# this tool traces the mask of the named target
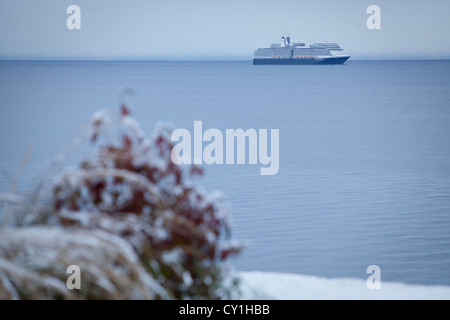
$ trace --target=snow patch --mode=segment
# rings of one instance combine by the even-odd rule
[[[289,300],[369,300],[377,299],[388,300],[421,300],[425,299],[438,300],[445,300],[450,299],[450,286],[436,285],[413,285],[395,282],[381,281],[381,289],[367,289],[366,280],[347,278],[324,278],[310,275],[264,272],[254,271],[252,272],[239,272],[237,275],[240,281],[241,299],[245,300],[262,299]]]

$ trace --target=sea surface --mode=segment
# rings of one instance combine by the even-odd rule
[[[8,192],[14,186],[24,192],[33,188],[42,166],[62,149],[76,129],[96,110],[119,107],[121,88],[130,88],[136,93],[127,99],[133,114],[149,135],[157,122],[164,121],[193,132],[194,120],[202,120],[204,129],[216,128],[225,133],[225,129],[280,129],[280,165],[278,175],[260,176],[260,165],[213,165],[205,167],[205,177],[194,182],[209,190],[218,189],[226,194],[232,209],[233,237],[246,241],[247,247],[241,256],[232,261],[236,269],[310,274],[328,277],[367,278],[366,267],[377,264],[381,270],[381,280],[425,284],[450,284],[450,61],[350,61],[342,66],[253,66],[250,61],[218,62],[0,62],[0,192]],[[20,165],[27,150],[32,150],[24,167]]]

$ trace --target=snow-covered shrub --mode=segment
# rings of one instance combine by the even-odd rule
[[[183,167],[174,164],[170,157],[173,144],[170,139],[171,129],[166,125],[162,125],[157,128],[152,138],[147,138],[124,104],[119,113],[99,112],[94,115],[88,132],[91,143],[95,145],[96,154],[91,158],[82,162],[78,169],[67,171],[58,178],[52,188],[50,216],[50,221],[56,216],[58,224],[68,229],[79,228],[104,231],[119,236],[130,244],[138,256],[141,263],[147,271],[168,293],[171,298],[207,299],[228,298],[230,292],[224,282],[227,269],[225,261],[231,255],[236,254],[241,250],[241,246],[230,241],[230,226],[228,220],[229,209],[223,196],[218,193],[208,193],[185,181],[188,176],[202,175],[203,169],[197,166]]]
[[[109,110],[97,112],[63,153],[57,156],[43,178],[39,179],[35,191],[25,195],[11,194],[0,194],[0,299],[193,299],[216,299],[233,297],[235,284],[229,273],[227,259],[241,250],[241,245],[230,240],[229,208],[222,194],[215,192],[208,193],[188,181],[191,177],[203,175],[203,169],[197,166],[185,167],[175,165],[170,157],[173,146],[170,137],[172,128],[160,124],[151,138],[147,138],[136,121],[131,117],[125,104],[118,112]],[[68,154],[77,150],[87,139],[95,151],[75,169],[63,168],[63,162]],[[80,265],[82,276],[82,290],[72,292],[65,287],[66,267],[73,264]]]

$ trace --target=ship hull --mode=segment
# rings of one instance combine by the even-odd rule
[[[349,56],[344,56],[340,57],[318,58],[305,59],[291,58],[253,58],[253,65],[342,65],[348,60]]]

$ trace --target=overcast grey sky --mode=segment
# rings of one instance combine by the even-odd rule
[[[293,40],[304,40],[307,44],[324,40],[338,42],[353,59],[376,58],[450,58],[450,0],[278,0],[127,0],[0,0],[0,58],[129,59],[251,59],[254,49],[280,41],[281,35],[290,35]],[[68,30],[66,26],[67,6],[77,4],[81,9],[81,30]],[[366,10],[371,3],[381,7],[381,30],[369,30],[366,26],[367,15]]]

